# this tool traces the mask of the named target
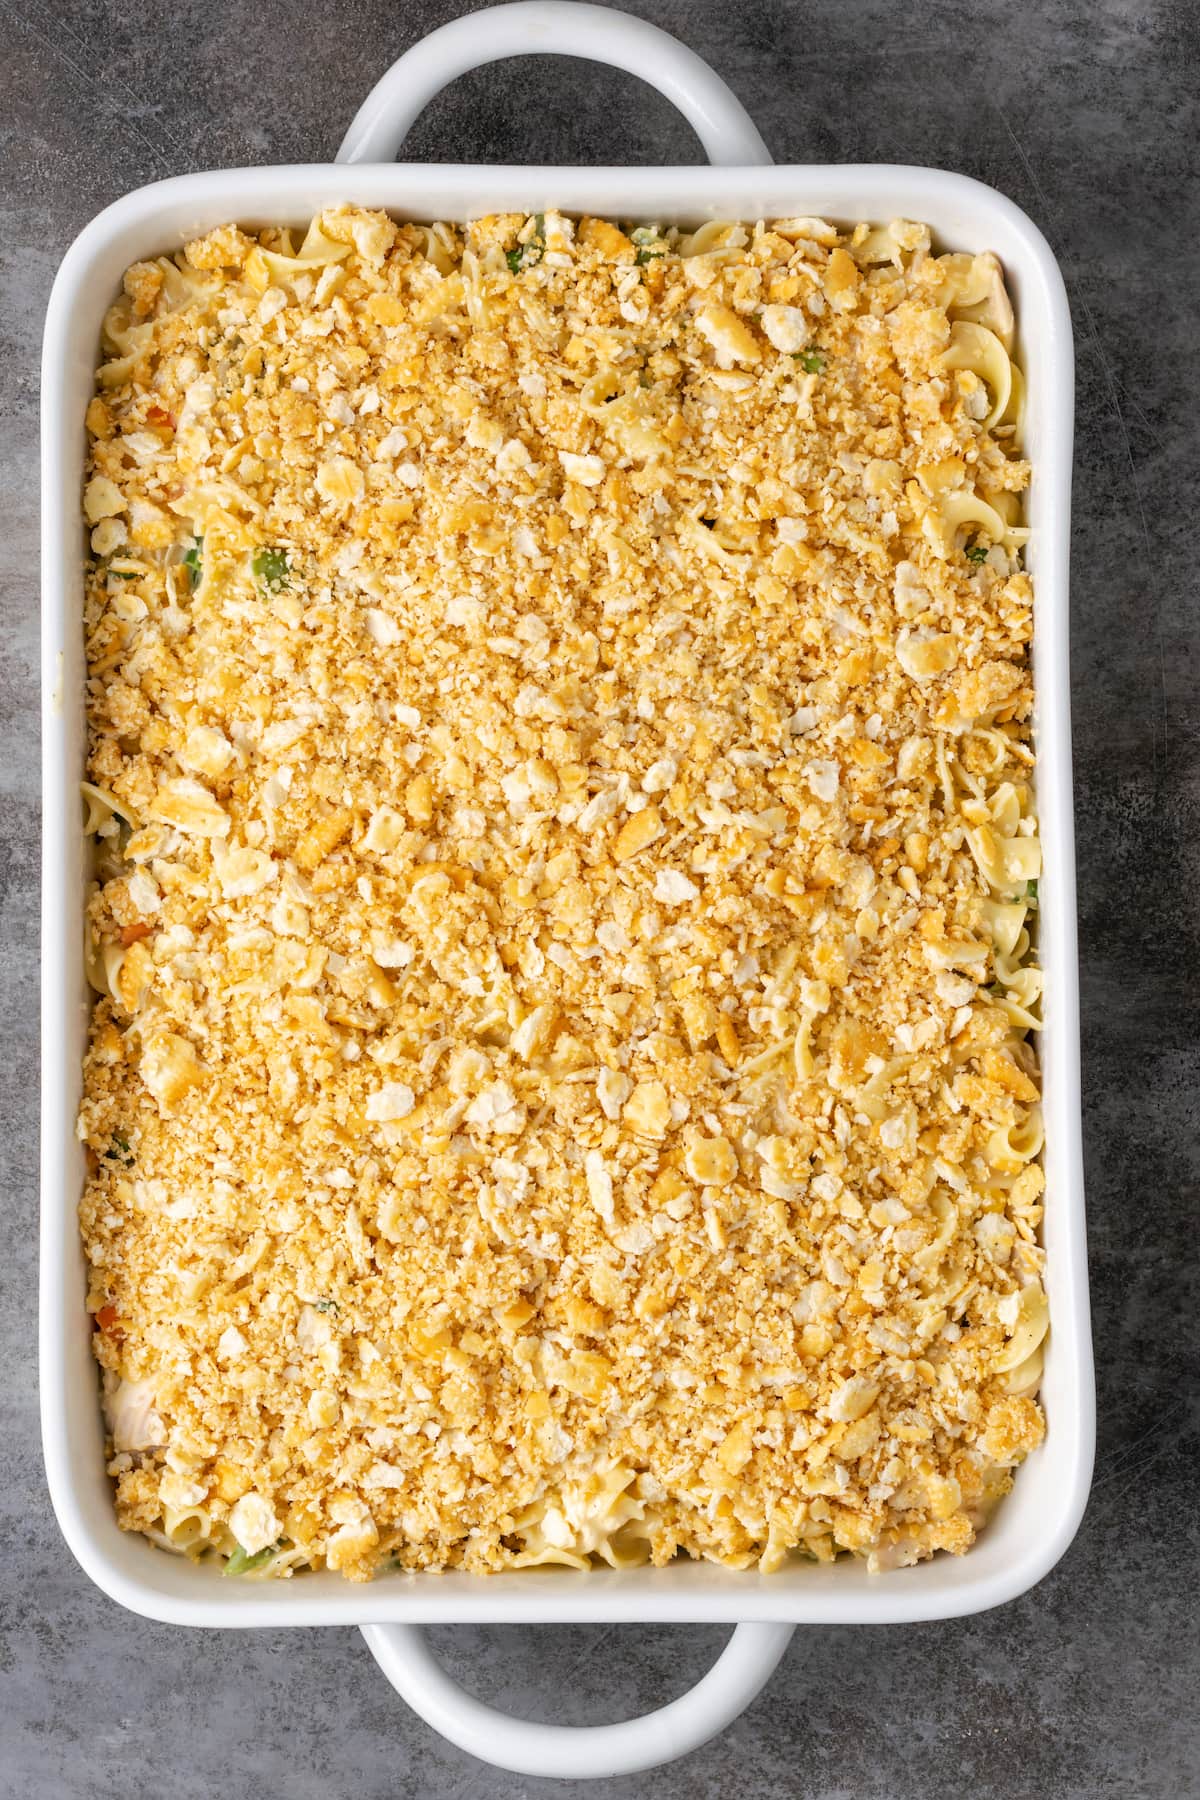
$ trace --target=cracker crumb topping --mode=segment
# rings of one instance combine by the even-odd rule
[[[706,1557],[736,1568],[853,1552],[884,1568],[967,1547],[1017,1462],[1040,1441],[1041,1218],[1034,927],[1040,865],[1030,751],[1032,587],[1021,566],[1020,378],[996,259],[935,254],[918,224],[844,230],[806,218],[678,232],[542,213],[421,227],[346,206],[327,208],[305,236],[227,228],[128,271],[87,417],[89,820],[98,851],[88,910],[95,1003],[79,1129],[90,1154],[82,1217],[121,1524],[243,1572],[466,1568]]]

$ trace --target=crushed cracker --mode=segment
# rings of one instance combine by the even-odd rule
[[[89,802],[100,835],[88,916],[97,988],[79,1125],[91,1168],[81,1211],[120,1522],[194,1554],[218,1551],[252,1574],[326,1566],[361,1580],[380,1570],[708,1557],[737,1568],[852,1552],[883,1568],[966,1547],[1043,1427],[1035,1393],[1043,1312],[1033,915],[1040,862],[1031,782],[1030,583],[1020,567],[1019,380],[1000,404],[1012,323],[995,259],[934,255],[919,225],[845,231],[806,218],[680,234],[548,214],[425,227],[336,206],[307,235],[226,229],[128,271],[87,422]]]

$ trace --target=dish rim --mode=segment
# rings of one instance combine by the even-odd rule
[[[813,1623],[895,1623],[958,1616],[1008,1602],[1042,1579],[1070,1546],[1086,1506],[1094,1449],[1095,1418],[1083,1193],[1068,662],[1068,549],[1073,390],[1072,337],[1065,285],[1039,229],[1008,198],[962,174],[894,164],[649,168],[409,164],[301,164],[190,174],[147,185],[111,204],[79,234],[63,258],[48,305],[42,365],[42,628],[43,744],[41,1389],[43,1440],[50,1494],[66,1540],[86,1573],[113,1599],[141,1615],[176,1624],[243,1627],[386,1622],[790,1621]],[[1039,804],[1048,871],[1040,886],[1042,959],[1047,971],[1047,1028],[1042,1037],[1049,1194],[1045,1231],[1052,1331],[1043,1390],[1050,1422],[1046,1442],[1017,1472],[1014,1488],[965,1559],[935,1558],[914,1568],[871,1577],[860,1564],[792,1568],[770,1576],[693,1563],[627,1571],[391,1574],[361,1588],[327,1572],[282,1582],[231,1582],[118,1529],[112,1507],[82,1293],[74,1125],[80,1085],[82,935],[78,899],[83,856],[76,808],[82,733],[66,691],[83,668],[78,628],[83,530],[78,518],[84,409],[90,396],[99,323],[128,262],[173,249],[220,222],[298,224],[337,199],[423,220],[546,208],[679,222],[808,214],[845,222],[902,215],[924,219],[951,248],[996,248],[1014,292],[1032,415],[1031,568],[1035,578],[1035,711]],[[1022,1521],[1041,1497],[1041,1528]],[[92,1374],[81,1393],[81,1348]]]

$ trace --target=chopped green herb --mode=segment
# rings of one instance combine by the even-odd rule
[[[662,258],[665,254],[665,248],[645,246],[637,250],[635,261],[637,265],[644,266],[653,260]]]
[[[823,353],[817,350],[804,350],[797,352],[791,353],[794,361],[798,362],[806,373],[815,374],[823,373],[827,365]]]
[[[124,581],[134,580],[139,578],[141,571],[120,569],[115,568],[110,565],[107,570],[107,575],[111,578],[115,578]]]
[[[274,593],[288,586],[289,568],[287,553],[281,547],[257,549],[252,559],[253,573],[262,586]]]
[[[978,543],[973,543],[965,549],[966,560],[975,564],[981,564],[986,561],[989,553],[989,545]]]
[[[1026,885],[1025,896],[1027,900],[1037,902],[1039,897],[1039,884],[1037,879],[1033,879],[1028,881]]]
[[[328,1298],[320,1298],[315,1303],[315,1310],[321,1314],[337,1313],[339,1310],[337,1302]]]
[[[114,1132],[111,1141],[109,1149],[103,1153],[106,1159],[115,1161],[125,1168],[132,1167],[135,1160],[128,1138],[122,1132]]]
[[[506,262],[511,272],[515,274],[527,267],[534,266],[542,260],[546,251],[545,228],[545,215],[539,212],[534,218],[534,230],[529,239],[506,252]]]
[[[203,536],[197,536],[183,558],[184,565],[188,570],[191,590],[195,591],[201,583],[203,569],[202,560],[203,545],[204,541]]]
[[[248,1573],[262,1566],[281,1550],[283,1545],[281,1540],[251,1555],[239,1546],[228,1558],[222,1572],[225,1576],[236,1576]]]

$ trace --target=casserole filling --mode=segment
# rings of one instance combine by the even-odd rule
[[[94,1007],[79,1130],[91,1153],[82,1216],[120,1522],[238,1574],[641,1563],[686,1554],[740,1567],[856,1552],[881,1568],[964,1549],[1044,1427],[1036,1398],[1044,1329],[1034,926],[1040,868],[1030,750],[1032,589],[1021,566],[1021,389],[1008,296],[993,256],[936,255],[919,224],[841,230],[814,218],[665,230],[537,214],[422,227],[339,206],[299,234],[226,228],[127,273],[87,418],[89,821],[97,853],[87,912]]]

